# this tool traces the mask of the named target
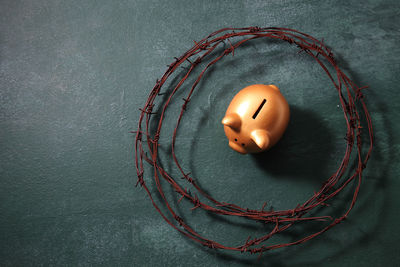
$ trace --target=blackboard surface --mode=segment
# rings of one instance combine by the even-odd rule
[[[399,1],[97,1],[6,1],[0,2],[0,265],[5,266],[243,266],[396,266],[400,263],[399,198],[399,162],[400,60]],[[158,214],[141,188],[135,188],[136,176],[134,165],[133,136],[128,132],[136,129],[139,113],[151,89],[170,63],[193,45],[193,40],[199,40],[213,31],[228,26],[274,26],[294,28],[324,40],[333,50],[345,72],[358,84],[371,86],[365,92],[375,129],[376,145],[365,175],[357,204],[346,221],[309,243],[267,253],[259,260],[253,255],[213,251],[193,243],[167,225]],[[178,153],[184,167],[218,200],[234,202],[256,209],[266,200],[272,208],[286,208],[305,199],[335,170],[344,152],[344,120],[335,91],[320,67],[294,47],[277,42],[255,42],[236,51],[234,57],[229,56],[208,73],[188,108],[178,140]],[[287,132],[279,144],[268,154],[261,157],[239,155],[228,147],[220,121],[230,100],[238,90],[252,83],[273,83],[279,86],[291,106],[292,118]],[[183,203],[180,207],[182,213],[191,225],[202,234],[229,245],[238,245],[251,236],[262,234],[264,230],[256,224],[213,216],[197,211],[190,212],[191,204]],[[343,194],[336,203],[338,209],[343,208],[350,196]],[[302,237],[301,231],[285,238]],[[167,188],[167,193],[173,197],[173,192]],[[148,179],[150,188],[155,185]],[[171,109],[171,121],[175,110]]]

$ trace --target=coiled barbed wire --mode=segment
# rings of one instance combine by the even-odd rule
[[[362,90],[367,87],[358,87],[338,66],[332,51],[321,41],[307,34],[292,29],[271,27],[264,28],[256,27],[224,28],[212,33],[205,38],[195,43],[191,48],[169,65],[167,70],[157,82],[151,91],[145,104],[141,111],[135,138],[135,162],[138,180],[136,185],[140,185],[147,193],[153,205],[165,221],[175,229],[187,237],[201,244],[210,248],[262,254],[265,251],[303,243],[323,233],[343,221],[348,215],[355,204],[362,180],[362,174],[370,157],[373,145],[373,132],[371,118],[365,103]],[[221,202],[209,195],[197,184],[195,179],[183,170],[175,153],[177,132],[183,115],[194,91],[208,69],[228,54],[234,55],[235,49],[246,42],[259,38],[267,38],[281,40],[297,46],[300,50],[313,58],[325,71],[337,91],[343,112],[347,127],[345,138],[347,144],[343,159],[334,174],[323,183],[319,190],[311,195],[308,200],[289,210],[264,210],[266,203],[258,210],[251,210],[231,203]],[[177,214],[168,201],[161,185],[160,179],[165,179],[180,197],[178,204],[183,198],[194,204],[193,209],[200,208],[217,214],[229,216],[237,216],[273,225],[273,229],[269,232],[262,236],[246,240],[241,246],[230,246],[222,244],[202,236],[192,228]],[[185,180],[193,186],[199,193],[194,194],[177,183],[176,179],[164,170],[158,160],[158,148],[163,120],[168,106],[177,91],[182,89],[182,85],[197,66],[206,58],[210,60],[205,66],[195,80],[183,101],[172,137],[172,159]],[[263,244],[274,235],[289,230],[296,222],[319,221],[329,222],[322,229],[292,242],[269,245]],[[347,209],[342,215],[335,218],[331,216],[308,216],[311,212],[326,207],[328,200],[332,199],[353,181],[355,182],[352,198]],[[150,131],[150,122],[153,112],[155,99],[161,94],[161,88],[177,69],[185,62],[189,62],[189,68],[184,68],[186,72],[176,85],[173,90],[169,92],[162,106],[155,131]],[[153,167],[152,176],[155,182],[158,193],[165,205],[166,211],[162,211],[159,205],[155,202],[144,178],[144,161]],[[369,145],[366,152],[362,152],[362,133],[368,134]],[[356,157],[354,170],[349,170],[350,156],[354,153]],[[208,58],[221,46],[226,48],[212,60]],[[365,132],[361,122],[361,115],[365,119],[367,127]],[[199,195],[207,199],[211,204],[207,204],[200,199]],[[346,170],[351,172],[348,176],[344,177]],[[145,150],[147,144],[147,153]]]

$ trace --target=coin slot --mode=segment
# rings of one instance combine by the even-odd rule
[[[263,107],[266,102],[266,98],[265,100],[264,98],[262,102],[252,117],[254,119],[255,119]]]

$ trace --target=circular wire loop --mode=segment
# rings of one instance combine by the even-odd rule
[[[371,119],[365,103],[362,91],[365,87],[358,87],[338,66],[331,50],[324,43],[309,35],[292,29],[271,27],[263,28],[255,27],[245,28],[225,28],[212,33],[205,38],[195,43],[191,48],[169,65],[167,70],[157,82],[151,91],[145,104],[141,111],[135,138],[135,162],[138,180],[136,185],[140,184],[148,194],[153,205],[167,223],[184,235],[210,248],[262,254],[265,251],[298,244],[305,242],[323,233],[344,220],[348,215],[355,204],[362,180],[362,174],[370,157],[373,145],[373,132]],[[231,203],[221,202],[206,193],[188,173],[184,172],[175,153],[176,137],[180,122],[195,89],[207,70],[225,56],[230,54],[234,55],[235,49],[246,42],[258,38],[268,38],[281,40],[297,46],[301,52],[308,54],[320,65],[327,74],[338,94],[347,127],[345,138],[347,144],[343,159],[334,174],[323,183],[319,190],[310,196],[308,200],[289,210],[264,210],[266,203],[258,210],[251,210]],[[193,203],[193,209],[200,208],[220,215],[237,216],[274,225],[273,229],[265,235],[246,240],[241,246],[230,246],[222,244],[200,235],[193,229],[177,214],[168,201],[162,188],[160,178],[169,183],[180,197],[178,204],[183,198]],[[223,50],[208,62],[197,77],[183,101],[172,137],[172,158],[183,178],[196,189],[198,193],[193,193],[176,182],[176,179],[163,169],[158,160],[158,148],[162,125],[166,110],[173,97],[195,68],[213,52],[217,53],[222,45]],[[325,226],[313,233],[292,242],[267,245],[263,244],[274,235],[290,229],[295,223],[309,221],[320,221],[325,222]],[[346,210],[341,216],[334,218],[330,216],[310,216],[309,214],[328,205],[327,201],[332,199],[353,181],[355,182],[352,198]],[[157,126],[153,133],[150,129],[150,122],[153,111],[155,99],[162,94],[161,88],[170,76],[185,62],[189,63],[188,67],[182,67],[186,72],[171,92],[167,95],[159,114]],[[154,180],[159,194],[165,205],[166,211],[162,211],[154,199],[144,179],[144,161],[153,167],[152,176]],[[362,133],[367,133],[369,142],[367,152],[362,152]],[[354,170],[348,170],[351,154],[356,154]],[[362,131],[362,115],[366,124],[366,131]],[[200,195],[209,201],[207,203],[199,199]],[[346,170],[352,173],[344,178]]]

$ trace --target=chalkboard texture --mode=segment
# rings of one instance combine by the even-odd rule
[[[0,6],[0,266],[270,266],[397,266],[400,261],[399,205],[400,175],[399,155],[400,67],[399,1],[155,1],[149,0],[93,1],[21,1],[3,0]],[[139,112],[156,81],[174,60],[192,46],[194,42],[221,27],[270,26],[294,28],[320,39],[333,49],[341,68],[359,85],[370,85],[365,91],[365,99],[371,113],[377,143],[365,173],[358,201],[347,220],[316,239],[301,245],[265,253],[259,260],[253,255],[210,250],[187,239],[169,226],[157,213],[143,189],[136,187],[136,171],[134,165],[134,136],[129,132],[136,129]],[[268,208],[285,209],[303,201],[337,168],[345,148],[345,124],[336,91],[318,64],[295,47],[278,41],[257,40],[239,49],[214,66],[205,76],[188,107],[177,142],[177,153],[184,169],[191,173],[207,191],[218,199],[257,209],[268,200]],[[254,83],[277,84],[289,103],[292,116],[284,137],[272,150],[261,156],[241,155],[229,148],[220,122],[231,99],[241,88]],[[177,208],[190,225],[203,235],[232,246],[241,244],[250,236],[255,237],[267,230],[256,223],[211,215],[198,210],[191,211],[192,204],[183,202]],[[165,167],[174,172],[168,157],[172,123],[166,123],[160,157]],[[333,213],[341,211],[351,197],[344,191],[331,209]],[[280,238],[292,241],[311,229],[307,226]],[[170,108],[165,122],[173,122],[180,103],[179,96],[175,107]],[[166,187],[166,195],[175,203],[174,192]],[[146,172],[149,187],[155,192],[150,173]]]

